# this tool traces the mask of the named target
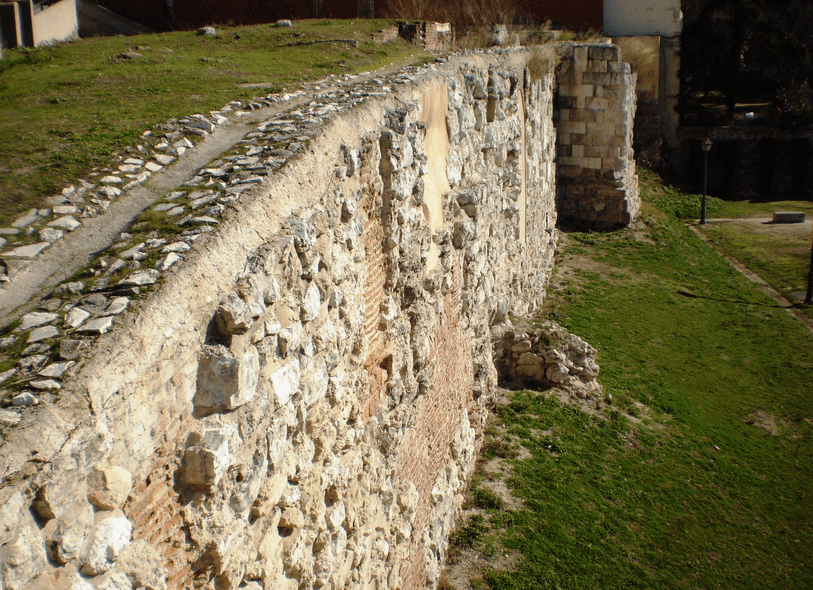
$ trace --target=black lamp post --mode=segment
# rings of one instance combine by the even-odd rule
[[[706,224],[706,206],[707,184],[708,160],[708,156],[712,146],[712,142],[708,137],[703,140],[701,145],[704,155],[703,192],[701,206],[701,213],[700,224]]]
[[[813,305],[813,245],[811,248],[811,258],[810,267],[808,275],[808,281],[806,294],[805,303],[809,305]]]

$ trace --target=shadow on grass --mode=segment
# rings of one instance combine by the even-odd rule
[[[733,299],[694,294],[684,290],[678,290],[677,294],[690,298],[710,300],[729,303],[733,303],[757,307],[769,307],[783,309],[785,308],[778,304],[766,304],[763,302],[751,302],[740,299]]]

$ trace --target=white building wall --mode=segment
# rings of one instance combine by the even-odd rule
[[[78,38],[78,21],[76,0],[62,0],[55,4],[45,7],[40,11],[32,15],[33,38],[35,46],[49,45]]]
[[[655,35],[669,37],[679,36],[682,28],[682,13],[680,7],[680,0],[604,0],[604,33],[610,36],[642,36]]]

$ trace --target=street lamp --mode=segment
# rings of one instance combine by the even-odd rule
[[[701,145],[704,156],[703,194],[702,197],[700,224],[706,224],[706,206],[707,184],[708,162],[708,156],[712,146],[712,142],[708,137],[703,140]]]

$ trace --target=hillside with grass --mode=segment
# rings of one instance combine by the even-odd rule
[[[32,207],[42,206],[44,199],[92,173],[93,169],[108,166],[114,153],[137,144],[142,133],[167,120],[218,109],[231,100],[249,100],[254,96],[296,91],[303,82],[373,70],[383,66],[398,66],[429,58],[428,54],[416,46],[400,41],[376,45],[370,35],[390,23],[381,20],[327,21],[297,21],[292,29],[268,25],[218,28],[217,37],[201,36],[189,31],[128,37],[99,37],[79,40],[63,46],[7,50],[0,64],[0,227]]]

